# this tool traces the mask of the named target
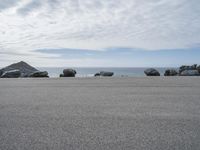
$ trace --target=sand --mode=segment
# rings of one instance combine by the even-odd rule
[[[92,150],[200,150],[200,77],[135,77],[133,78],[79,78],[45,79],[0,79],[0,149],[3,150]]]

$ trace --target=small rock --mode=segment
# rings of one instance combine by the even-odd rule
[[[178,72],[174,69],[167,69],[164,74],[164,76],[174,76],[178,75]]]
[[[97,73],[94,75],[95,77],[100,76],[100,73]]]
[[[200,76],[200,72],[199,74],[198,70],[185,70],[181,72],[180,76]]]
[[[112,72],[101,71],[100,74],[100,76],[109,77],[113,76],[115,74]]]
[[[64,74],[60,74],[60,77],[64,77]]]
[[[76,73],[76,70],[72,69],[64,69],[63,71],[64,77],[75,77]]]
[[[191,66],[192,70],[196,70],[197,68],[197,64],[195,64]]]
[[[3,70],[0,70],[0,77],[3,73]]]
[[[37,71],[35,72],[29,75],[31,76],[28,77],[39,78],[50,77],[48,76],[48,72],[46,71]]]
[[[157,70],[153,68],[148,68],[150,69],[147,69],[143,72],[148,76],[160,76],[160,74]]]
[[[197,69],[200,74],[200,64],[197,68]]]
[[[1,76],[1,78],[18,78],[22,75],[21,74],[20,70],[12,70],[8,71],[5,71]]]

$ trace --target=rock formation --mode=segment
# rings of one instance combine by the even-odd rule
[[[113,76],[115,74],[113,72],[101,71],[100,74],[100,76],[109,77]]]
[[[167,69],[164,74],[164,76],[177,76],[178,74],[178,72],[174,69]]]
[[[181,76],[200,76],[200,72],[199,74],[198,70],[185,70],[181,72],[180,75]]]
[[[23,77],[21,78],[26,77],[48,77],[48,74],[45,70],[44,72],[40,71],[26,63],[27,62],[20,61],[22,62],[15,63],[1,69],[0,72],[0,77],[3,78],[14,78]]]
[[[49,76],[48,77],[48,72],[46,71],[37,71],[29,75],[29,77],[38,78],[46,78],[44,77],[48,78]]]
[[[76,70],[72,69],[64,69],[63,72],[63,76],[66,77],[75,77],[76,73]]]
[[[147,69],[143,72],[148,76],[160,76],[160,74],[157,70],[153,68],[148,68],[150,69]]]
[[[12,70],[8,71],[5,71],[1,76],[1,78],[18,78],[22,75],[21,74],[20,70]]]

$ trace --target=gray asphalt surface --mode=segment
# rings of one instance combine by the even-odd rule
[[[200,78],[196,77],[154,77],[150,78],[144,77],[139,78],[93,78],[39,79],[0,79],[0,150],[200,150]]]

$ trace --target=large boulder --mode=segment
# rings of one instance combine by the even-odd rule
[[[37,70],[37,69],[31,66],[25,62],[21,61],[22,62],[15,63],[10,65],[6,67],[1,69],[3,72],[14,70],[19,70],[21,73],[21,77],[27,77],[31,74],[39,70]]]
[[[180,75],[181,76],[200,76],[200,72],[199,74],[198,70],[185,70],[181,72]]]
[[[76,70],[72,69],[64,69],[63,72],[64,77],[75,77],[76,73]]]
[[[182,74],[180,73],[186,70],[197,70],[197,64],[193,64],[195,65],[189,66],[184,65],[179,68],[179,74]]]
[[[148,76],[160,76],[160,74],[157,70],[153,68],[148,68],[150,69],[147,69],[143,72]]]
[[[22,75],[21,74],[20,70],[12,70],[8,71],[5,71],[1,76],[1,78],[18,78]]]
[[[178,72],[174,69],[167,69],[164,74],[164,76],[174,76],[178,75]]]
[[[100,74],[100,76],[109,77],[113,76],[115,74],[112,72],[101,71]],[[97,73],[96,75],[98,75]]]
[[[48,72],[46,71],[37,71],[29,75],[29,77],[38,78],[44,78],[44,77],[48,78],[49,76],[48,77]]]

